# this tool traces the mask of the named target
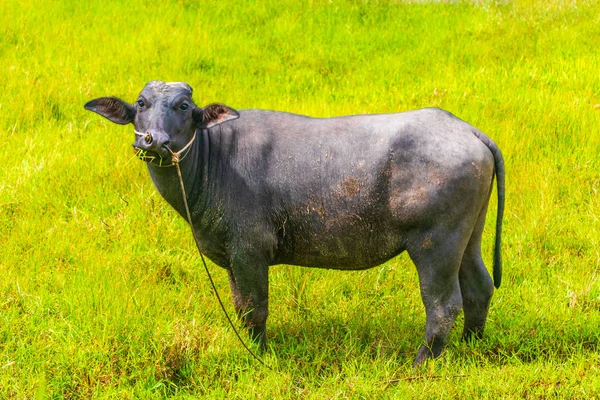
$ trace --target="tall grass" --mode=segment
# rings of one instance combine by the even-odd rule
[[[0,136],[2,147],[0,181],[0,397],[160,398],[164,396],[241,398],[252,397],[352,398],[399,397],[436,398],[477,397],[591,397],[599,395],[600,255],[600,161],[600,55],[598,50],[600,4],[596,1],[523,1],[427,2],[363,1],[199,2],[191,1],[135,2],[21,1],[0,1]],[[399,111],[429,106],[443,107],[488,133],[503,150],[507,169],[507,207],[504,242],[505,280],[493,298],[485,339],[468,345],[459,341],[460,319],[441,358],[416,371],[410,367],[425,326],[415,269],[405,255],[369,271],[350,273],[283,266],[271,269],[270,347],[264,359],[277,371],[264,370],[245,353],[226,324],[203,273],[189,231],[154,190],[143,164],[133,158],[131,129],[119,128],[84,111],[82,105],[91,98],[114,94],[131,102],[144,84],[153,79],[186,81],[194,87],[197,104],[221,102],[235,108],[266,108],[320,116]],[[495,215],[490,211],[484,242],[485,259],[490,263]],[[227,274],[211,264],[220,292],[228,294]]]

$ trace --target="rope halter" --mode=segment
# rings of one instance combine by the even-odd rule
[[[165,146],[170,153],[172,158],[171,163],[167,165],[159,164],[152,164],[159,167],[170,167],[175,165],[182,161],[189,153],[189,150],[196,137],[196,129],[193,136],[187,144],[183,148],[176,152],[174,152],[167,146]],[[134,132],[136,136],[144,137],[144,139],[148,144],[152,143],[152,137],[149,132],[145,133],[138,132],[134,128]],[[154,159],[153,157],[150,161],[151,164]],[[183,156],[181,155],[187,150],[188,150]]]

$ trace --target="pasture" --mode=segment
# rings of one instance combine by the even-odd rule
[[[600,193],[600,3],[594,0],[413,2],[407,1],[192,1],[132,2],[24,1],[0,1],[0,135],[2,150],[0,179],[0,398],[394,398],[541,398],[550,397],[589,398],[600,396]],[[432,106],[444,108],[482,130],[498,144],[505,157],[507,184],[503,242],[504,275],[502,285],[493,296],[484,339],[469,344],[461,341],[462,316],[458,320],[441,357],[419,369],[412,369],[413,358],[421,342],[425,318],[415,267],[405,254],[369,271],[345,272],[276,266],[270,272],[269,347],[263,358],[275,371],[260,367],[238,343],[215,300],[187,226],[155,191],[144,164],[133,157],[133,128],[117,126],[85,111],[82,104],[95,97],[114,95],[132,103],[147,80],[188,81],[200,106],[219,101],[236,109],[264,108],[322,117],[352,114],[394,112]],[[491,272],[496,198],[494,190],[483,239],[484,260]],[[209,263],[220,293],[232,313],[226,271]]]

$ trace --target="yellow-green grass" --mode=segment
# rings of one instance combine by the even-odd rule
[[[455,2],[348,1],[217,2],[0,1],[0,142],[2,149],[0,179],[0,398],[160,398],[164,396],[234,398],[445,398],[600,397],[600,356],[598,352],[600,316],[599,250],[600,184],[600,3],[596,1],[489,1]],[[234,108],[266,108],[318,116],[392,112],[434,105],[449,110],[489,134],[503,151],[508,175],[504,238],[504,282],[493,298],[484,340],[468,344],[460,342],[460,317],[441,358],[415,371],[411,362],[421,342],[425,319],[415,268],[405,254],[369,272],[341,272],[282,266],[271,268],[270,345],[265,359],[276,371],[264,369],[241,348],[221,313],[202,269],[188,227],[155,192],[144,165],[132,153],[133,132],[84,111],[83,104],[91,98],[114,94],[132,102],[143,85],[151,79],[188,81],[199,105],[220,101]],[[495,218],[494,199],[482,245],[490,267]],[[225,272],[210,264],[221,295],[230,296]]]

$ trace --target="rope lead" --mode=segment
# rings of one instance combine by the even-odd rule
[[[182,149],[177,152],[173,152],[168,146],[167,148],[172,156],[172,164],[168,165],[164,167],[174,166],[176,167],[183,199],[187,217],[194,239],[196,246],[198,250],[205,270],[213,290],[220,306],[236,336],[245,349],[249,352],[251,356],[255,359],[262,365],[272,371],[274,369],[268,365],[251,350],[246,344],[240,335],[228,313],[222,301],[207,265],[200,247],[199,241],[192,223],[191,215],[187,201],[187,197],[181,172],[179,165],[179,162],[184,159],[180,157],[181,153],[191,145],[196,136],[196,132],[194,132],[194,136],[190,142]]]

